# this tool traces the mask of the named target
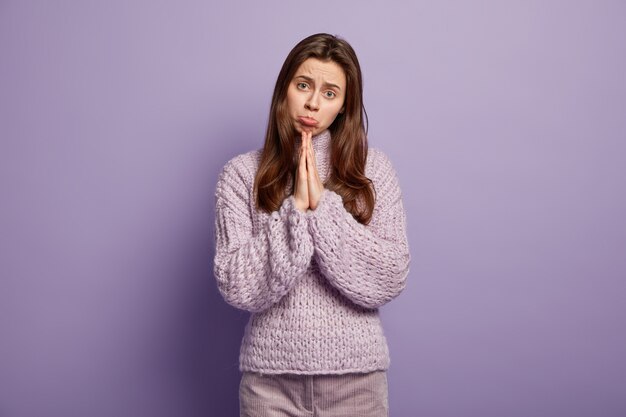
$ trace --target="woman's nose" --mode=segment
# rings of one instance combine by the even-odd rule
[[[312,110],[316,110],[319,108],[319,104],[316,93],[312,93],[309,97],[305,105],[307,109]]]

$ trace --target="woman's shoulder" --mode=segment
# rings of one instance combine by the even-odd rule
[[[218,190],[226,186],[231,186],[239,187],[243,186],[248,189],[252,187],[259,163],[262,149],[257,149],[239,154],[232,157],[224,164],[218,176],[217,187]]]
[[[390,175],[395,177],[396,173],[393,164],[387,153],[380,149],[375,147],[369,147],[367,156],[365,172],[366,176],[374,181],[382,181],[389,178]]]

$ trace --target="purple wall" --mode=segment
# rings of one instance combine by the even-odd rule
[[[399,173],[407,210],[413,262],[407,290],[381,310],[393,360],[389,374],[391,415],[437,417],[614,417],[626,415],[626,194],[626,3],[617,1],[446,2],[374,5],[355,1],[310,3],[273,1],[239,3],[126,1],[61,2],[1,1],[0,9],[0,417],[237,416],[238,350],[247,314],[224,304],[212,276],[214,188],[218,171],[233,155],[262,146],[272,88],[286,54],[301,38],[322,31],[344,36],[357,51],[364,73],[366,106],[370,120],[370,145],[386,151]]]

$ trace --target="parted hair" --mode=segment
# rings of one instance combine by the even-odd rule
[[[349,43],[337,36],[325,33],[319,33],[307,37],[299,42],[290,52],[284,62],[277,78],[272,98],[264,146],[254,184],[256,199],[256,208],[269,213],[278,209],[286,197],[293,193],[298,165],[298,154],[295,141],[296,129],[288,113],[286,98],[288,87],[300,65],[309,58],[335,62],[343,69],[346,79],[346,89],[343,112],[338,114],[335,120],[328,128],[331,134],[330,155],[330,172],[323,186],[342,196],[344,207],[362,224],[369,224],[373,212],[375,197],[372,181],[364,175],[368,151],[367,134],[367,115],[363,102],[363,85],[361,69],[356,55]]]

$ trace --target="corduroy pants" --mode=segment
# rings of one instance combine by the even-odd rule
[[[388,417],[388,388],[386,371],[374,371],[376,372],[332,375],[263,374],[252,372],[243,372],[239,386],[240,417]]]

